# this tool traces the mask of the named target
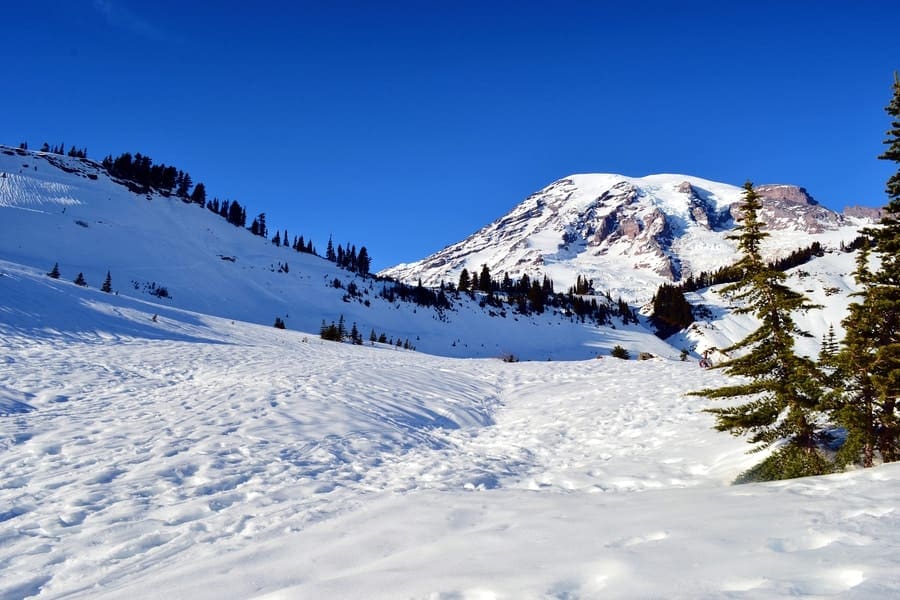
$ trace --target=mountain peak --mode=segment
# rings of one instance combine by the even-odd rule
[[[427,285],[437,286],[442,281],[455,282],[463,268],[476,273],[486,264],[492,273],[536,277],[550,276],[559,288],[570,286],[579,275],[594,279],[596,287],[632,301],[647,301],[661,282],[680,281],[693,274],[717,269],[736,260],[736,248],[725,236],[735,226],[732,208],[742,200],[743,188],[683,174],[658,174],[636,177],[605,173],[568,175],[539,190],[503,216],[462,241],[420,261],[387,269],[381,274],[407,281],[421,280]],[[819,205],[803,188],[790,185],[764,185],[757,187],[763,199],[762,217],[772,234],[772,259],[813,242],[811,236],[832,235],[849,239],[855,236],[855,226],[846,222],[844,217]]]

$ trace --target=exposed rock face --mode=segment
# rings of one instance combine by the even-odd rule
[[[808,193],[805,188],[793,185],[773,184],[755,186],[756,191],[762,198],[771,202],[783,205],[819,205]]]
[[[804,188],[791,185],[760,185],[755,188],[762,199],[763,209],[760,216],[770,229],[795,229],[804,230],[810,233],[820,233],[838,228],[844,221],[842,216],[819,205],[807,192]]]
[[[882,217],[882,210],[879,208],[856,206],[849,206],[844,208],[843,213],[846,217],[865,219],[875,222],[879,221]]]

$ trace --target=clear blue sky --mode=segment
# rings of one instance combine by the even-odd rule
[[[0,96],[0,143],[85,145],[93,158],[135,150],[186,170],[214,196],[239,200],[252,215],[265,210],[270,226],[311,237],[322,252],[328,237],[368,247],[377,269],[420,258],[474,232],[553,180],[577,172],[612,172],[636,176],[664,172],[689,174],[731,183],[792,183],[804,186],[824,205],[838,209],[848,204],[884,205],[884,183],[895,167],[875,158],[882,150],[893,71],[900,68],[900,1],[531,2],[527,1],[268,2],[224,1],[45,0],[3,4],[3,92]]]

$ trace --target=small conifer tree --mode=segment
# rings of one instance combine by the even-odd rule
[[[101,291],[107,293],[112,293],[111,278],[111,273],[108,271],[107,275],[101,287]]]
[[[52,269],[48,274],[48,276],[52,278],[57,279],[60,277],[60,273],[58,265],[58,263],[55,263]]]
[[[616,345],[611,351],[610,353],[613,357],[626,360],[630,359],[630,354],[627,349],[626,349],[620,345]]]
[[[79,272],[74,282],[77,285],[85,287],[87,286],[87,283],[84,277],[82,272]]]

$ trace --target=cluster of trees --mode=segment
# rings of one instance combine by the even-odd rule
[[[625,323],[638,323],[638,318],[634,310],[620,298],[614,303],[608,293],[605,294],[606,302],[598,302],[593,285],[593,281],[579,275],[574,286],[571,286],[566,294],[556,293],[553,282],[546,274],[542,279],[532,278],[525,274],[519,279],[512,279],[506,272],[500,280],[493,279],[487,265],[483,265],[480,273],[470,274],[466,268],[461,272],[457,288],[458,292],[468,292],[473,298],[476,291],[484,293],[482,304],[500,308],[507,304],[513,306],[518,313],[526,315],[533,313],[541,314],[547,310],[557,310],[569,314],[583,322],[589,320],[599,324],[609,323],[612,316],[617,316]]]
[[[665,338],[691,325],[695,321],[691,305],[687,302],[681,287],[673,284],[662,284],[658,289],[652,300],[653,307],[651,321],[656,328],[658,337]]]
[[[66,152],[64,143],[52,147],[46,142],[44,142],[41,147],[40,152],[62,155],[67,155],[71,157],[82,158],[87,158],[87,148],[76,148],[74,145]],[[28,143],[24,141],[19,144],[19,148],[23,150],[28,150]]]
[[[241,206],[239,202],[235,200],[234,201],[224,200],[220,202],[218,198],[214,198],[205,204],[206,208],[215,214],[217,214],[236,227],[246,227],[247,214],[245,207]],[[198,187],[204,184],[200,183]]]
[[[355,322],[351,326],[350,330],[347,330],[343,316],[341,314],[337,323],[333,321],[327,325],[323,319],[320,329],[320,337],[324,340],[342,342],[349,342],[355,345],[363,345],[363,338]],[[393,345],[411,350],[415,349],[408,339],[402,340],[398,337],[395,343],[393,338],[390,338],[383,332],[378,336],[373,328],[369,336],[369,343],[379,343]]]
[[[166,194],[173,194],[182,199],[203,205],[206,201],[206,194],[205,187],[201,182],[194,187],[193,181],[189,173],[163,163],[154,164],[151,158],[140,153],[133,154],[126,152],[115,158],[109,155],[102,160],[101,164],[111,176],[131,182],[141,187],[144,191],[148,191],[152,188]]]
[[[470,275],[466,268],[461,272],[457,288],[461,292],[467,292],[473,295],[475,291],[486,293],[485,304],[501,308],[504,298],[508,304],[514,305],[520,314],[527,314],[534,312],[540,314],[544,312],[548,304],[552,304],[552,298],[555,294],[553,282],[545,275],[542,280],[532,279],[525,273],[519,280],[512,279],[506,272],[500,280],[493,279],[488,265],[483,265],[479,274]]]
[[[338,245],[336,251],[331,237],[329,237],[325,258],[334,263],[339,267],[365,277],[370,273],[371,265],[371,258],[366,247],[361,245],[358,253],[355,245],[346,244],[346,248]]]
[[[420,279],[415,287],[400,282],[392,281],[383,284],[380,296],[389,302],[400,301],[410,303],[414,303],[419,306],[436,308],[439,312],[452,308],[452,303],[448,297],[445,285],[442,283],[437,291],[424,287]]]
[[[805,296],[785,286],[785,274],[761,259],[760,245],[767,235],[758,216],[762,204],[751,183],[746,183],[740,222],[733,236],[743,256],[734,267],[741,277],[722,290],[743,303],[738,312],[755,315],[760,327],[723,352],[742,352],[719,366],[728,374],[746,377],[745,382],[694,392],[702,397],[740,399],[743,403],[707,410],[716,417],[716,429],[746,436],[756,451],[771,447],[776,448],[767,458],[742,475],[738,481],[770,480],[827,473],[855,463],[869,468],[879,461],[900,461],[900,225],[900,168],[887,182],[888,203],[880,227],[862,231],[870,241],[859,249],[854,275],[861,289],[843,322],[846,337],[836,344],[833,328],[828,330],[818,362],[794,352],[795,337],[809,335],[798,328],[792,315],[812,307]],[[893,99],[886,110],[893,118],[886,142],[888,150],[878,158],[900,163],[900,78],[895,74]]]
[[[717,285],[734,283],[742,279],[743,273],[736,265],[729,265],[712,272],[704,271],[697,275],[691,275],[683,283],[676,285],[683,292],[691,292]],[[821,256],[825,253],[820,243],[816,241],[808,247],[796,250],[786,257],[767,264],[772,268],[783,272],[808,262],[814,257]],[[847,248],[852,248],[860,242],[856,241]]]
[[[107,293],[112,293],[112,280],[110,271],[108,271],[104,282],[101,286],[100,291]],[[57,279],[61,277],[58,261],[47,274],[50,278]],[[77,285],[84,287],[88,286],[87,282],[82,272],[79,272],[73,282]]]
[[[744,271],[737,265],[730,265],[711,272],[704,271],[697,275],[690,276],[681,284],[661,284],[652,300],[653,308],[651,318],[659,337],[665,338],[687,327],[694,322],[694,314],[683,293],[695,291],[720,284],[733,284],[740,281],[744,275]],[[824,256],[824,251],[820,242],[816,241],[806,248],[796,250],[786,257],[768,263],[769,268],[782,272],[809,262],[814,257]],[[862,236],[849,245],[842,244],[842,248],[849,252],[858,249],[866,237]]]

